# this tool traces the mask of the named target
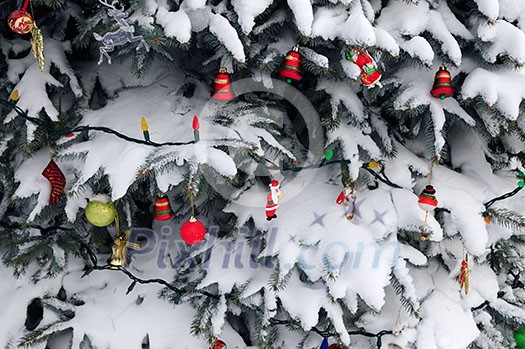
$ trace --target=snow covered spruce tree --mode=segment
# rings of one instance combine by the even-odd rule
[[[112,1],[13,0],[0,3],[2,19],[0,41],[1,160],[0,247],[4,265],[0,271],[0,347],[5,348],[155,348],[403,348],[440,349],[525,347],[524,232],[523,202],[525,120],[521,103],[525,95],[525,4],[519,0],[184,0]]]

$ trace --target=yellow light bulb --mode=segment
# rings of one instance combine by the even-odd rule
[[[145,118],[146,117],[142,117],[141,122],[141,128],[143,132],[145,131],[149,131],[149,127],[147,122]]]
[[[380,165],[379,163],[374,161],[370,161],[368,164],[368,167],[372,169],[378,168]]]
[[[10,99],[14,101],[18,101],[19,97],[19,93],[17,89],[15,89],[10,95],[9,99]]]

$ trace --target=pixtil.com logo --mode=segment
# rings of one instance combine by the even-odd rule
[[[302,143],[307,144],[307,149],[301,148],[295,155],[302,167],[319,164],[324,148],[324,135],[317,111],[307,98],[293,86],[280,80],[268,79],[263,82],[252,79],[243,79],[231,83],[231,87],[237,96],[248,94],[272,94],[281,98],[282,102],[286,101],[296,109],[298,116],[302,118],[308,133],[307,141]],[[211,120],[219,113],[219,109],[233,119],[232,131],[239,136],[238,140],[243,141],[257,137],[267,143],[274,138],[269,131],[256,124],[267,118],[272,119],[276,125],[285,125],[285,114],[281,111],[254,104],[251,108],[246,102],[239,106],[235,104],[219,104],[211,99],[203,108],[200,114],[201,119]],[[260,164],[255,169],[253,163],[242,157],[234,156],[233,160],[237,169],[251,175],[277,177],[272,179],[280,180],[283,194],[281,201],[283,203],[292,199],[299,195],[315,177],[315,166],[307,171],[289,171],[285,173],[282,168],[267,165],[271,162]],[[260,183],[251,187],[249,195],[235,194],[235,190],[230,183],[220,184],[208,171],[203,171],[203,176],[214,188],[218,193],[228,200],[233,200],[236,205],[247,207],[261,207],[269,188]],[[224,141],[230,154],[235,153],[235,145]],[[199,151],[207,151],[212,144],[205,144],[208,148],[202,147]],[[208,152],[207,156],[213,156]],[[206,154],[200,153],[200,157]]]
[[[158,234],[149,228],[133,228],[130,237],[131,242],[141,243],[141,250],[129,252],[143,261],[153,261],[158,269],[171,269],[178,270],[182,268],[195,267],[206,269],[212,268],[246,270],[273,269],[277,267],[276,259],[271,256],[278,248],[277,244],[279,232],[275,227],[269,230],[263,242],[262,236],[248,241],[247,236],[254,236],[248,227],[244,226],[239,228],[239,237],[234,242],[216,238],[220,227],[210,226],[208,238],[196,251],[194,246],[189,246],[177,237],[177,233],[172,231],[170,226],[164,225]],[[339,271],[346,269],[359,270],[366,273],[374,270],[386,268],[394,268],[399,261],[400,251],[399,244],[395,241],[380,243],[373,241],[355,241],[351,243],[345,241],[333,240],[323,244],[312,246],[301,246],[294,262],[286,262],[280,267],[289,271],[295,264],[304,271],[308,271],[318,269],[326,272]],[[263,249],[268,252],[262,257],[260,253]]]

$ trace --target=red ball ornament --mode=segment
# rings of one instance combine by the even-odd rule
[[[227,348],[226,343],[221,340],[217,339],[216,340],[216,341],[211,348],[212,349],[225,349]]]
[[[212,98],[217,101],[227,102],[231,100],[235,97],[231,89],[231,82],[230,75],[227,71],[226,67],[222,66],[219,70],[219,72],[216,76],[214,83],[214,92]]]
[[[192,245],[202,242],[204,239],[206,231],[204,225],[194,217],[191,217],[189,221],[185,222],[181,227],[180,232],[181,237],[187,244]]]
[[[287,55],[285,58],[284,64],[279,72],[279,76],[286,79],[287,83],[291,83],[294,81],[299,81],[302,79],[301,70],[301,59],[302,61],[301,55],[299,52],[299,47],[297,44]]]
[[[436,73],[433,87],[430,93],[433,97],[442,99],[443,100],[448,97],[452,97],[454,93],[454,89],[452,85],[452,80],[450,72],[446,70],[445,66],[441,66],[438,72]]]
[[[30,32],[34,25],[34,21],[32,17],[24,8],[20,10],[16,10],[11,13],[8,19],[8,25],[11,30],[16,33],[21,34],[26,34]]]
[[[432,185],[427,185],[423,190],[420,195],[418,200],[418,204],[421,209],[427,212],[432,211],[437,207],[438,203],[438,201],[436,197],[436,191]]]

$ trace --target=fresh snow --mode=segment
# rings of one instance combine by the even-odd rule
[[[209,28],[212,34],[216,35],[217,39],[223,43],[226,48],[232,55],[235,59],[241,62],[245,62],[245,57],[244,48],[242,43],[238,37],[236,30],[234,28],[226,18],[219,14],[210,14],[210,19]]]
[[[265,11],[265,9],[273,3],[273,0],[260,0],[256,1],[250,0],[233,0],[232,4],[235,10],[239,17],[239,22],[245,34],[249,34],[252,30],[255,24],[254,19],[259,15]]]
[[[475,0],[478,6],[479,11],[489,18],[487,19],[493,20],[497,19],[499,14],[500,9],[499,8],[499,3],[498,1],[490,0]]]
[[[165,7],[160,7],[157,12],[157,21],[164,29],[166,36],[170,37],[175,38],[182,43],[185,43],[189,41],[191,37],[191,23],[189,17],[183,9],[178,9],[180,10],[176,12],[168,11]]]
[[[310,0],[287,0],[288,4],[294,15],[296,20],[297,27],[302,34],[306,36],[310,36],[312,32],[312,26],[314,18],[312,5]]]

